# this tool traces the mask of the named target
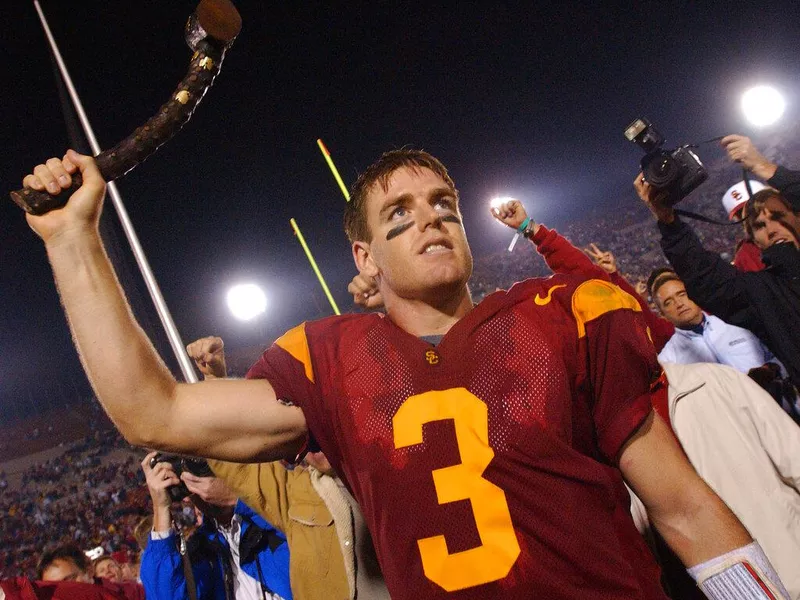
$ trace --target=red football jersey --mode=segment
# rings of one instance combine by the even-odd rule
[[[548,279],[530,280],[489,296],[449,330],[436,347],[403,331],[384,315],[366,314],[334,317],[301,325],[280,338],[251,369],[247,377],[268,378],[279,398],[302,406],[311,433],[358,500],[370,529],[391,598],[596,600],[663,599],[658,569],[629,515],[629,498],[614,463],[620,449],[651,412],[649,388],[659,371],[655,351],[647,336],[638,301],[609,282],[556,274]]]

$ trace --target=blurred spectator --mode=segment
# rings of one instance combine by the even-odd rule
[[[745,181],[741,181],[729,188],[722,198],[723,208],[731,221],[742,221],[745,206],[750,197]],[[736,268],[742,271],[759,271],[763,269],[764,265],[761,259],[761,251],[749,237],[742,240],[737,244],[733,263]],[[762,183],[754,180],[749,182],[750,189],[754,194],[766,188]]]
[[[132,532],[137,516],[146,510],[145,495],[139,495],[140,480],[131,457],[125,457],[129,447],[114,430],[96,430],[89,437],[75,443],[58,456],[16,472],[14,480],[0,495],[0,568],[0,579],[23,575],[34,578],[38,555],[44,547],[72,543],[84,548],[102,546],[107,553],[136,545]],[[113,496],[120,502],[114,503]]]
[[[134,535],[140,550],[143,551],[146,549],[149,539],[150,533],[153,528],[153,518],[152,514],[144,517],[137,523],[134,529]]]
[[[119,583],[123,581],[122,569],[119,563],[111,556],[105,555],[94,560],[93,565],[93,571],[94,577],[110,581],[115,583]]]
[[[92,577],[90,573],[90,563],[84,552],[74,545],[66,545],[47,550],[41,555],[37,568],[37,579],[44,581],[75,581],[87,583],[92,583]]]
[[[47,550],[41,555],[37,568],[37,579],[46,582],[56,584],[51,586],[34,583],[19,578],[10,582],[3,582],[3,589],[8,584],[10,593],[18,592],[22,598],[67,598],[77,600],[84,598],[93,598],[113,600],[145,600],[144,590],[141,585],[134,583],[125,583],[107,578],[93,579],[90,570],[90,563],[84,552],[74,545],[64,545]],[[23,593],[26,588],[30,593]]]
[[[141,463],[153,504],[153,530],[142,558],[140,576],[149,600],[164,600],[194,598],[201,600],[235,599],[291,600],[292,596],[289,580],[289,550],[284,536],[242,502],[217,477],[199,477],[185,470],[179,477],[169,462],[151,463],[159,453],[151,452]],[[170,509],[172,502],[169,490],[182,484],[187,488],[195,505],[202,512],[203,524],[188,538],[175,534]]]

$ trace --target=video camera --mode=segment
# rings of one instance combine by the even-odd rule
[[[150,460],[150,467],[154,468],[157,463],[161,462],[165,462],[170,464],[173,470],[179,478],[183,471],[187,471],[199,477],[214,477],[213,472],[208,464],[204,459],[192,458],[174,454],[158,453]],[[172,501],[179,501],[191,494],[182,481],[180,483],[169,487],[167,491]]]
[[[643,149],[646,153],[641,162],[641,168],[644,178],[654,189],[667,192],[667,201],[670,206],[677,203],[698,187],[708,178],[708,174],[698,156],[689,149],[690,145],[681,146],[673,150],[662,150],[665,139],[646,118],[638,118],[625,129],[625,137]]]

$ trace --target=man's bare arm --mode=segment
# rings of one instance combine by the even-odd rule
[[[650,519],[672,549],[687,567],[691,567],[751,543],[753,539],[727,506],[696,473],[680,449],[662,419],[652,412],[648,419],[625,445],[620,454],[619,466],[627,482],[645,505]]]
[[[300,409],[279,403],[270,384],[265,381],[212,381],[195,384],[180,384],[173,377],[134,318],[102,245],[97,226],[105,187],[93,160],[70,151],[63,162],[53,158],[45,165],[40,165],[24,181],[25,185],[41,190],[68,187],[71,174],[80,167],[84,182],[65,207],[39,217],[27,215],[29,224],[44,240],[58,289],[83,366],[101,403],[123,435],[133,444],[171,451],[241,462],[271,460],[295,455],[305,439],[307,425]]]

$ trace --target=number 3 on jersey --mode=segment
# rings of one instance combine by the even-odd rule
[[[409,397],[401,406],[393,418],[394,444],[397,449],[423,443],[423,424],[453,418],[457,443],[462,463],[433,471],[432,475],[439,503],[444,504],[461,500],[470,500],[477,529],[482,543],[476,548],[449,554],[444,534],[417,540],[425,576],[449,592],[500,580],[509,573],[520,552],[504,491],[481,476],[495,455],[488,442],[488,406],[465,388],[454,388],[446,391],[432,391]]]

